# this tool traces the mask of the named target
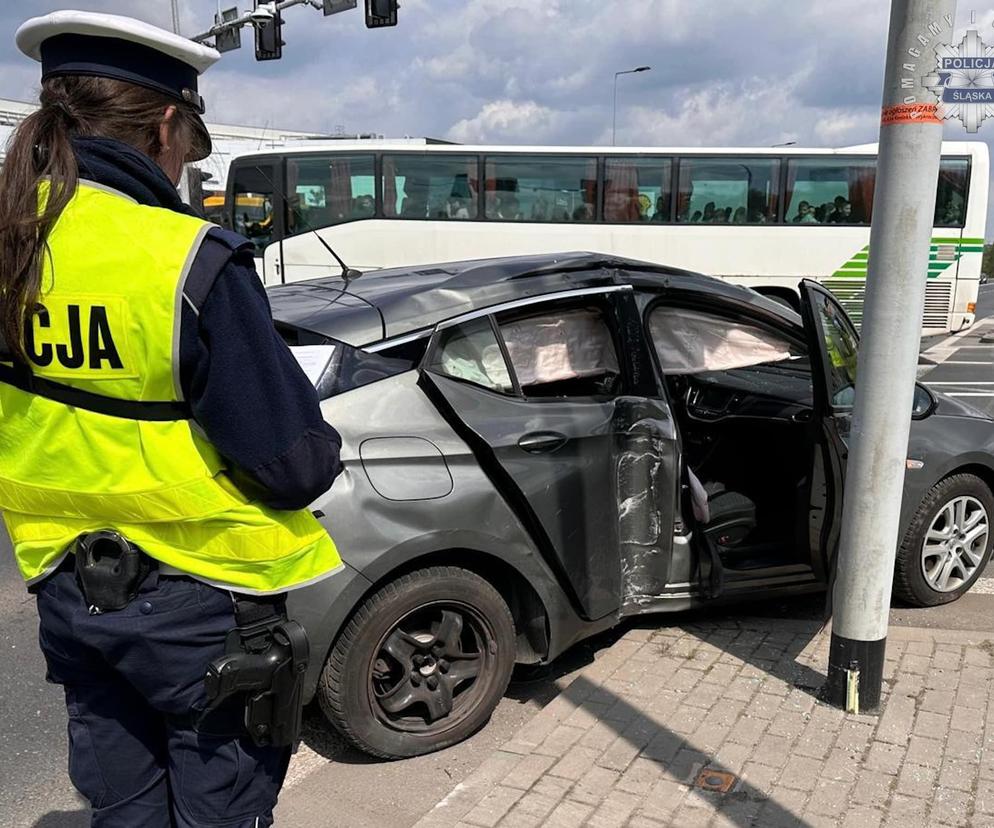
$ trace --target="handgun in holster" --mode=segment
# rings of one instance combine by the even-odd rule
[[[227,637],[224,655],[214,660],[208,667],[205,677],[205,686],[208,703],[204,712],[209,713],[237,694],[244,694],[245,707],[244,724],[251,739],[259,746],[292,746],[299,740],[302,723],[303,688],[309,655],[309,645],[305,631],[298,622],[287,619],[283,597],[259,597],[235,595],[236,628],[230,631]]]

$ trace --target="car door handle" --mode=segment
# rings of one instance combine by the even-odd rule
[[[545,431],[527,433],[519,439],[518,446],[526,452],[534,454],[553,452],[565,445],[568,440],[566,436],[557,432]]]

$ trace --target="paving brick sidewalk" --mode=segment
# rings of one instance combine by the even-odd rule
[[[994,826],[994,707],[991,703],[993,634],[894,627],[889,636],[882,716],[848,716],[815,700],[822,681],[830,634],[813,623],[778,619],[723,620],[660,629],[631,629],[587,667],[565,690],[420,821],[416,828],[477,826],[575,828],[680,826],[839,826],[865,828],[880,826]],[[695,785],[703,771],[727,772],[736,778],[728,793],[711,792]]]

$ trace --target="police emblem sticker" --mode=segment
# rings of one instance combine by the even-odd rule
[[[994,115],[994,46],[984,42],[976,28],[968,28],[958,43],[942,44],[935,46],[935,69],[921,78],[921,85],[930,91],[938,100],[937,116],[945,120],[958,119],[969,133],[976,133],[985,119]],[[971,24],[975,23],[975,13],[971,11]]]

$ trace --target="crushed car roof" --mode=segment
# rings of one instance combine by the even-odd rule
[[[658,289],[667,288],[696,292],[717,293],[747,304],[756,304],[778,313],[790,322],[798,319],[794,313],[750,290],[714,278],[674,268],[595,253],[575,252],[568,253],[504,257],[387,269],[370,272],[346,285],[339,275],[271,287],[268,292],[276,322],[359,346],[429,328],[447,319],[492,306],[529,297],[614,284],[629,284]]]

